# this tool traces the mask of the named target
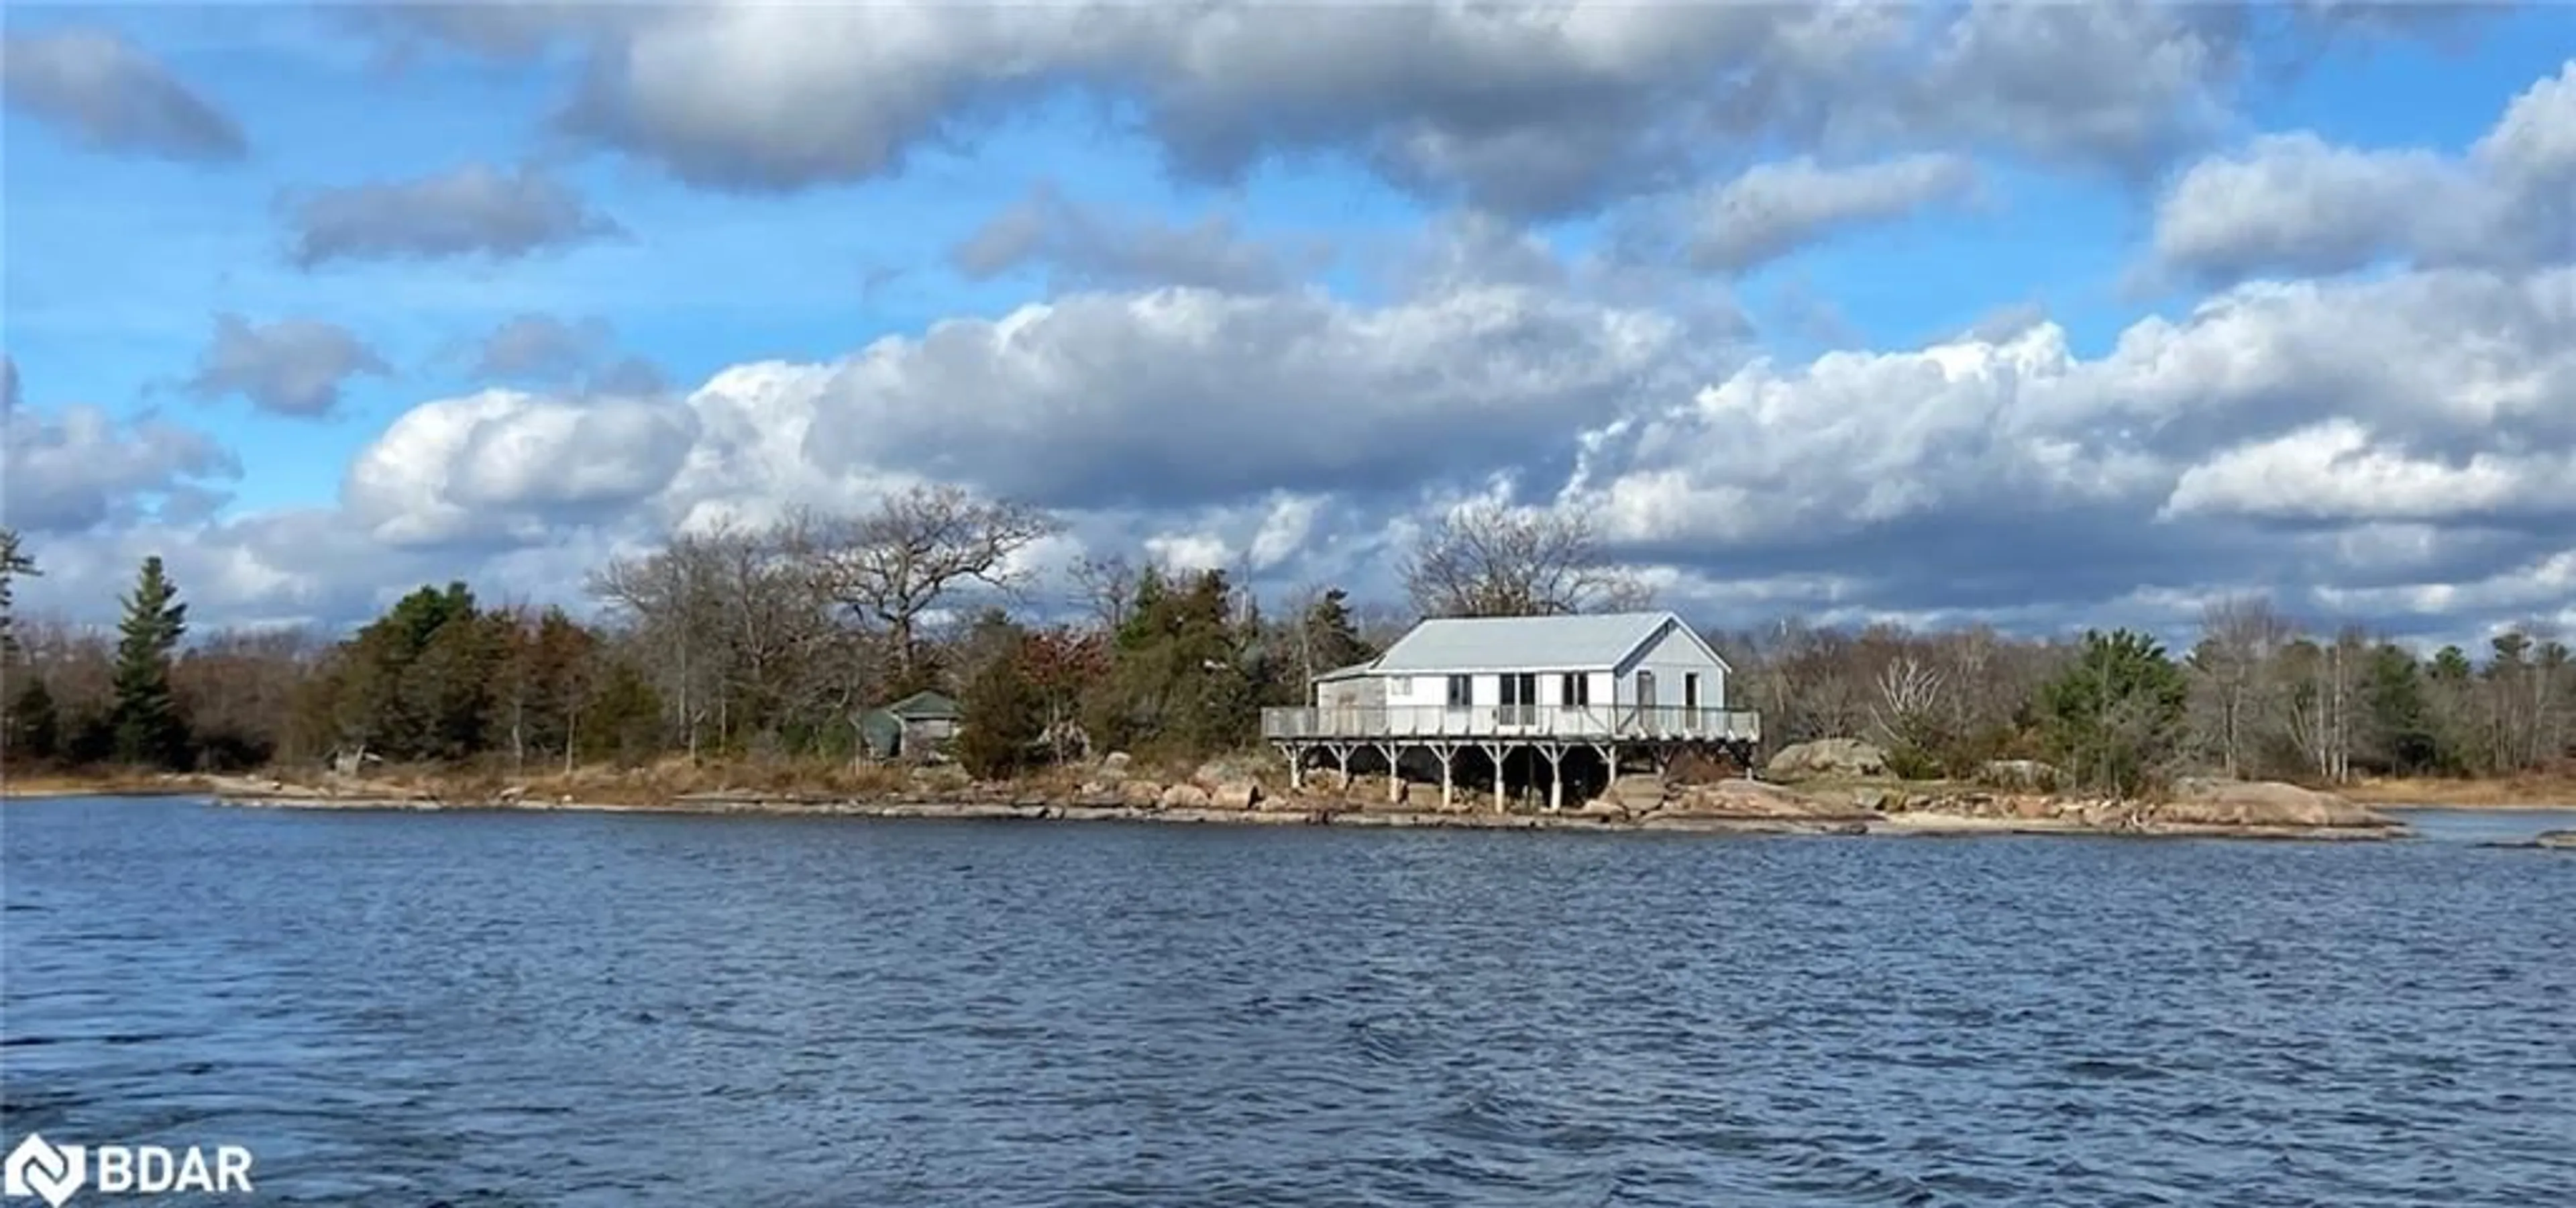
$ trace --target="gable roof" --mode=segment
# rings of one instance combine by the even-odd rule
[[[1424,620],[1386,652],[1371,669],[1380,674],[1423,674],[1594,669],[1614,669],[1660,636],[1667,624],[1677,626],[1724,668],[1726,664],[1679,616],[1669,611],[1497,618],[1447,618]]]
[[[906,719],[956,718],[963,712],[955,699],[935,690],[924,690],[878,708],[875,712]]]

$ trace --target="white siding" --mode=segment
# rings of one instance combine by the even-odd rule
[[[1324,692],[1362,682],[1384,685],[1383,703],[1392,707],[1422,706],[1443,708],[1449,704],[1447,675],[1393,675],[1318,687],[1319,701]],[[1482,673],[1470,675],[1471,707],[1488,708],[1502,704],[1502,674]],[[1536,672],[1536,704],[1554,706],[1566,704],[1563,683],[1564,671]],[[1589,681],[1589,704],[1606,706],[1612,701],[1614,674],[1604,671],[1582,672]],[[1377,703],[1372,692],[1371,704]]]
[[[1387,703],[1391,706],[1437,706],[1445,703],[1445,678],[1437,676],[1418,676],[1398,675],[1383,677],[1387,684]]]
[[[1686,705],[1686,677],[1696,673],[1700,678],[1698,705],[1703,708],[1724,708],[1727,700],[1724,667],[1709,655],[1696,639],[1676,624],[1617,670],[1616,703],[1624,707],[1638,702],[1637,672],[1650,671],[1655,684],[1655,705],[1668,708]]]
[[[1363,676],[1321,683],[1315,686],[1315,705],[1325,708],[1362,708],[1382,706],[1387,703],[1385,692],[1387,681],[1380,678]]]
[[[1605,707],[1612,703],[1614,675],[1605,671],[1573,672],[1569,670],[1539,673],[1537,687],[1537,703],[1546,706],[1568,706],[1573,704],[1565,690],[1566,675],[1570,673],[1578,674],[1587,681],[1588,704]]]

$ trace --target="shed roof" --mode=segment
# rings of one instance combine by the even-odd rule
[[[924,690],[883,706],[874,711],[900,718],[914,720],[945,718],[954,719],[961,716],[962,711],[955,699],[935,690]]]
[[[1364,676],[1376,670],[1378,661],[1373,659],[1368,661],[1339,668],[1324,672],[1313,677],[1315,683],[1331,682]]]
[[[1382,656],[1372,668],[1381,674],[1423,674],[1537,670],[1611,669],[1656,638],[1667,623],[1689,628],[1670,610],[1625,613],[1496,618],[1444,618],[1423,621]]]

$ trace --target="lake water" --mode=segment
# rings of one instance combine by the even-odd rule
[[[2543,1205],[2576,1199],[2576,856],[2471,843],[2576,823],[2565,815],[2444,816],[2431,838],[2379,845],[2039,838],[1869,839],[1532,834],[518,814],[318,813],[95,799],[2,805],[0,1145],[38,1129],[58,1141],[251,1146],[260,1202],[488,1205],[2149,1205]]]

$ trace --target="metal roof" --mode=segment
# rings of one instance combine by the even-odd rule
[[[1335,669],[1313,676],[1314,681],[1319,683],[1336,681],[1363,676],[1377,669],[1377,660],[1372,660]]]
[[[962,710],[958,702],[944,693],[934,690],[922,690],[869,712],[913,720],[938,719],[957,719],[962,717]]]
[[[1667,611],[1499,618],[1442,618],[1423,621],[1382,656],[1372,668],[1380,674],[1428,674],[1481,672],[1612,669],[1654,638],[1666,623],[1683,624],[1677,615]]]

